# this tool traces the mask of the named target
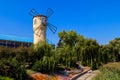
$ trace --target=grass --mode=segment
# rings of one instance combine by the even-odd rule
[[[14,80],[14,79],[7,77],[0,76],[0,80]]]
[[[99,69],[100,71],[101,72],[97,74],[99,75],[97,75],[92,79],[95,80],[120,80],[120,62],[116,62],[112,63],[109,63],[105,65],[102,65],[104,66]]]

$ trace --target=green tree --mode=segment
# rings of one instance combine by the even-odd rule
[[[58,45],[58,47],[62,46],[60,47],[67,45],[69,45],[71,47],[75,46],[75,45],[77,41],[77,33],[76,32],[71,30],[72,31],[67,32],[63,30],[64,31],[59,32],[58,35],[60,39]]]
[[[55,67],[55,66],[57,63],[57,61],[54,48],[53,47],[53,46],[45,42],[41,42],[43,43],[39,43],[38,46],[37,44],[35,50],[34,48],[35,53],[34,54],[34,58],[36,58],[34,65],[32,67],[33,70],[38,71],[45,73],[48,73],[54,71]]]
[[[113,48],[113,52],[112,55],[113,53],[113,58],[114,56],[116,61],[120,61],[120,38],[115,38],[115,39],[110,41],[109,46],[111,46]]]

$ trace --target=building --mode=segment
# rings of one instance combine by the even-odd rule
[[[15,36],[7,35],[0,34],[0,46],[11,47],[15,48],[18,47],[22,46],[26,47],[30,47],[33,43],[33,38],[28,38]],[[49,44],[55,45],[51,42],[51,41],[47,40]]]

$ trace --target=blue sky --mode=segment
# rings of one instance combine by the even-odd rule
[[[47,38],[55,43],[57,43],[59,39],[58,38],[58,32],[62,31],[63,30],[70,31],[68,30],[73,30],[80,34],[81,34],[88,38],[92,38],[97,40],[100,44],[105,44],[109,42],[111,40],[117,37],[120,37],[120,0],[0,0],[0,34],[14,35],[17,36],[28,37],[33,38],[32,21],[32,16],[29,15],[29,11],[33,8],[34,8],[41,14],[46,14],[46,12],[47,8],[51,8],[54,10],[54,14],[49,18],[49,22],[56,26],[57,26],[58,30],[57,30],[56,34],[53,34],[48,28],[47,33]]]

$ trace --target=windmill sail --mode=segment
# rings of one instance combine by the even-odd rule
[[[30,12],[29,14],[32,16],[35,16],[39,14],[36,10],[36,9],[33,8]]]
[[[46,16],[49,17],[55,12],[50,8],[49,7],[46,13]]]
[[[54,33],[57,31],[57,27],[56,27],[53,25],[49,23],[47,24],[49,25],[47,25],[50,30]]]

